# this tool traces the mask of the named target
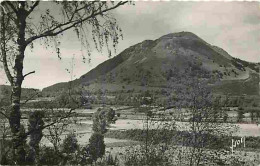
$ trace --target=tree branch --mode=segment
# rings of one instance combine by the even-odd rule
[[[5,1],[8,5],[9,6],[10,6],[13,11],[17,14],[19,12],[17,10],[11,2],[12,1]]]
[[[40,93],[35,93],[35,94],[31,96],[31,97],[27,99],[22,103],[21,102],[21,106],[25,104],[39,94]]]
[[[4,112],[0,111],[0,115],[1,113],[5,118],[9,119],[9,118]]]
[[[97,2],[97,1],[93,1],[91,4],[85,5],[82,7],[78,9],[77,10],[77,6],[76,8],[71,17],[71,18],[67,18],[70,19],[66,22],[58,25],[52,28],[52,26],[47,28],[47,29],[49,29],[44,32],[41,34],[46,34],[52,32],[53,32],[58,29],[61,29],[62,27],[73,23],[77,21],[74,20],[73,22],[73,19],[76,13],[88,7],[89,6],[93,5],[95,2]],[[28,45],[30,43],[29,41]],[[28,41],[30,40],[29,38]],[[68,17],[68,15],[66,16]],[[43,37],[45,37],[44,35]]]
[[[3,65],[6,75],[11,85],[13,84],[13,78],[8,67],[7,61],[6,48],[6,36],[5,38],[6,30],[5,23],[4,18],[5,20],[5,14],[3,10],[2,12],[1,28],[1,39],[2,37],[1,45],[1,49]]]
[[[33,5],[33,7],[32,5],[29,11],[28,10],[27,17],[35,8],[36,7],[39,5],[39,0],[37,0]]]
[[[76,26],[76,25],[80,24],[85,21],[89,19],[97,16],[103,13],[107,12],[127,3],[127,1],[120,1],[114,6],[100,11],[96,13],[93,13],[89,16],[83,19],[82,19],[75,21],[69,21],[63,24],[61,24],[57,26],[52,29],[45,32],[39,35],[37,35],[27,39],[26,42],[27,45],[31,43],[33,41],[40,38],[45,37],[50,37],[55,36],[71,28]],[[69,25],[63,29],[60,28],[67,25]],[[60,29],[62,29],[58,31],[56,32],[53,32],[57,29]],[[72,24],[70,25],[68,24]]]
[[[42,127],[41,126],[41,130],[42,130],[55,124],[58,123],[64,119],[65,119],[69,118],[72,114],[74,112],[69,112],[66,116],[62,117],[58,120],[48,124]]]
[[[37,130],[44,130],[46,128],[56,124],[57,123],[58,123],[64,119],[68,118],[75,112],[71,112],[76,109],[72,108],[72,109],[71,108],[67,114],[66,112],[66,115],[62,117],[61,117],[57,120],[56,120],[53,122],[43,126],[38,129]],[[24,137],[26,137],[35,131],[36,129],[31,129],[33,130],[30,130],[26,133],[25,133]]]
[[[35,73],[35,71],[31,71],[33,72],[30,72],[24,75],[23,78],[23,79],[27,76],[31,74]]]
[[[92,5],[96,2],[98,1],[92,1],[92,3],[91,4],[87,4],[82,7],[77,9],[77,7],[76,7],[74,12],[73,13],[71,18],[70,21],[72,21],[72,19],[73,19],[75,14],[80,11],[87,8],[87,7]]]

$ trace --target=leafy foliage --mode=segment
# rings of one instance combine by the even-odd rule
[[[62,150],[63,152],[69,154],[74,153],[79,147],[77,139],[75,134],[74,133],[70,133],[70,135],[69,133],[63,141],[62,148]]]
[[[107,129],[111,123],[115,123],[116,119],[115,115],[115,111],[111,108],[99,108],[93,115],[93,125],[92,130],[95,132],[103,134],[107,132],[108,129]]]

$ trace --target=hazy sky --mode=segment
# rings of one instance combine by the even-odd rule
[[[125,5],[113,11],[114,15],[117,19],[123,31],[124,36],[124,40],[119,42],[117,54],[128,47],[147,39],[156,39],[166,34],[183,31],[189,31],[194,33],[209,43],[221,47],[234,57],[253,62],[260,62],[260,2],[172,2],[135,2],[135,5]],[[62,60],[59,60],[57,56],[51,49],[46,49],[35,42],[35,47],[32,52],[27,48],[25,57],[24,72],[25,73],[35,70],[35,74],[29,76],[24,80],[23,87],[42,88],[60,82],[68,81],[72,78],[78,78],[102,62],[109,59],[105,51],[102,55],[94,50],[91,57],[91,63],[83,63],[80,48],[80,44],[75,37],[69,32],[63,36],[61,46]],[[0,84],[5,84],[7,80],[1,68],[0,77]],[[73,76],[65,70],[72,69],[71,64],[74,64],[73,71]],[[74,55],[74,61],[71,59]]]

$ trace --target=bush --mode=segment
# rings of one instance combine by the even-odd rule
[[[138,146],[140,147],[130,147],[130,148],[126,150],[126,153],[124,157],[124,165],[127,166],[152,166],[167,165],[171,165],[170,158],[169,160],[169,155],[166,154],[164,149],[159,147],[160,146],[151,146],[146,150],[147,149],[143,146]]]
[[[121,113],[117,113],[117,117],[120,117],[121,115]]]
[[[114,158],[111,154],[110,152],[109,154],[100,160],[101,161],[96,162],[96,165],[101,166],[119,166],[119,160],[117,156],[117,154]]]
[[[62,149],[64,153],[70,154],[75,152],[78,148],[79,147],[78,142],[78,141],[75,134],[74,133],[70,133],[70,135],[69,133],[63,141],[63,149]]]
[[[41,165],[56,165],[60,164],[61,160],[62,162],[62,157],[61,153],[58,152],[53,149],[54,148],[48,147],[44,147],[40,150],[39,161]]]

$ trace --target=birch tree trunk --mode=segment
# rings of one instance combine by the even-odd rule
[[[26,46],[25,38],[26,16],[26,11],[24,10],[24,6],[21,6],[20,10],[18,10],[18,14],[19,18],[17,20],[16,24],[18,32],[17,44],[18,46],[18,53],[15,57],[15,63],[13,69],[12,91],[11,98],[11,108],[9,118],[9,122],[12,134],[13,152],[14,158],[16,163],[19,164],[23,163],[25,160],[25,154],[24,145],[26,138],[24,135],[25,133],[24,128],[21,124],[21,114],[20,107],[21,91],[21,87],[23,80],[23,67],[24,53]]]

